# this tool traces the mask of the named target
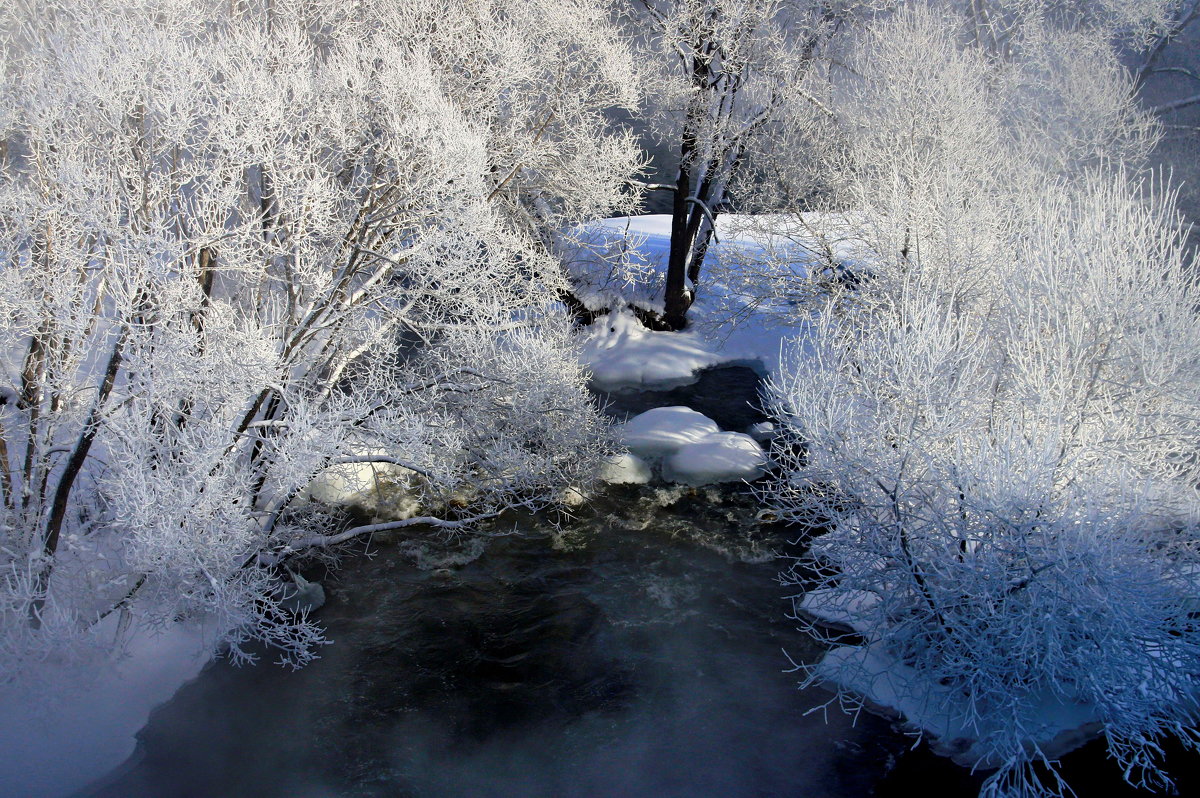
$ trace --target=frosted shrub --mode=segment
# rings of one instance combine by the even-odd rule
[[[790,457],[788,478],[776,486],[773,503],[791,517],[827,525],[833,531],[814,542],[807,562],[819,568],[821,585],[878,597],[858,622],[872,641],[927,682],[953,689],[951,705],[924,707],[924,712],[948,714],[980,738],[971,756],[989,767],[1002,766],[991,785],[1000,795],[1032,790],[1041,708],[1047,700],[1090,707],[1122,763],[1141,766],[1154,783],[1154,740],[1168,733],[1190,740],[1195,719],[1200,632],[1191,618],[1200,577],[1196,446],[1200,441],[1200,366],[1195,294],[1165,208],[1136,199],[1125,185],[1095,181],[1082,197],[1050,197],[1035,217],[994,307],[954,308],[944,297],[908,279],[897,297],[864,297],[851,309],[827,310],[797,345],[797,355],[770,388],[773,412],[805,455]],[[841,673],[843,684],[859,684],[854,673]],[[804,585],[804,567],[791,574]]]
[[[508,507],[550,504],[565,486],[585,484],[609,446],[553,300],[566,285],[559,266],[538,243],[564,222],[578,222],[618,201],[636,157],[626,136],[604,133],[602,110],[627,100],[628,57],[605,25],[586,32],[567,24],[576,3],[492,3],[464,8],[452,3],[177,3],[148,0],[79,8],[73,3],[34,3],[5,11],[0,27],[5,76],[0,92],[0,596],[0,671],[7,679],[47,657],[71,656],[89,639],[120,646],[133,621],[150,625],[192,615],[209,615],[235,658],[247,656],[246,640],[272,642],[292,664],[311,658],[320,629],[282,610],[274,565],[298,550],[335,544],[364,532],[323,528],[321,507],[299,512],[312,477],[333,466],[377,460],[412,475],[427,515],[398,521],[459,529]],[[486,486],[459,507],[443,500],[468,482]]]
[[[785,516],[828,528],[784,579],[842,602],[867,645],[838,649],[808,674],[902,707],[915,726],[964,739],[959,759],[996,771],[984,786],[987,795],[1034,795],[1068,788],[1034,771],[1061,751],[1056,720],[1101,732],[1133,783],[1165,785],[1157,744],[1168,735],[1196,744],[1200,631],[1193,616],[1200,579],[1200,331],[1194,273],[1168,189],[1137,182],[1120,169],[1096,167],[1098,153],[1118,151],[1141,136],[1137,114],[1120,110],[1120,92],[1109,89],[1116,129],[1044,132],[1024,126],[1005,111],[1017,85],[989,76],[989,62],[930,19],[914,13],[892,23],[905,32],[892,43],[881,30],[875,70],[864,68],[864,93],[892,92],[891,102],[868,106],[869,123],[850,142],[858,167],[856,196],[865,202],[860,235],[866,279],[819,307],[769,391],[770,405],[785,434],[776,452],[786,471],[767,498]]]

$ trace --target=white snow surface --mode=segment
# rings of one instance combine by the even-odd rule
[[[715,345],[695,331],[671,332],[657,332],[646,329],[627,308],[601,317],[583,333],[581,359],[591,369],[593,385],[603,390],[637,386],[662,387],[689,383],[697,371],[722,363],[725,359],[716,351]]]
[[[684,444],[663,462],[664,477],[670,481],[681,482],[692,485],[700,485],[731,481],[752,480],[763,475],[767,459],[761,446],[749,435],[733,432],[719,432],[710,434],[695,442]]]
[[[635,457],[662,461],[663,477],[668,480],[696,486],[731,481],[752,480],[764,474],[767,458],[762,448],[751,436],[741,433],[722,431],[716,423],[699,412],[683,406],[653,408],[632,418],[618,428],[623,441]]]
[[[654,408],[631,418],[619,428],[621,438],[626,447],[635,455],[645,458],[659,458],[671,455],[684,445],[696,443],[721,430],[719,426],[705,415],[684,406]]]
[[[746,364],[765,374],[778,369],[782,342],[797,333],[797,319],[788,297],[751,296],[767,261],[778,276],[781,262],[802,283],[810,262],[828,256],[838,263],[853,264],[855,249],[847,216],[833,214],[805,214],[801,217],[721,215],[717,222],[718,243],[712,245],[696,292],[697,298],[688,313],[690,327],[684,332],[655,332],[642,327],[628,306],[660,311],[670,235],[670,215],[608,218],[576,232],[588,244],[567,259],[579,299],[592,309],[613,308],[613,312],[600,317],[582,336],[583,361],[591,369],[595,386],[608,390],[624,387],[662,387],[690,382],[698,370],[718,365]],[[612,255],[618,253],[615,267],[600,263],[597,253]]]
[[[107,663],[43,663],[36,686],[24,683],[5,685],[0,692],[0,795],[27,798],[50,798],[70,794],[97,780],[127,759],[135,749],[135,735],[146,723],[152,710],[169,699],[180,686],[198,675],[210,658],[211,642],[203,623],[179,622],[162,629],[143,629],[132,635],[124,657],[114,667]],[[118,616],[114,613],[109,619],[114,629]]]
[[[607,461],[602,468],[600,476],[601,480],[609,484],[646,484],[651,481],[653,474],[652,470],[646,462],[632,453],[622,453]]]
[[[774,438],[777,432],[776,426],[773,422],[767,421],[752,424],[745,432],[760,443],[769,442]]]

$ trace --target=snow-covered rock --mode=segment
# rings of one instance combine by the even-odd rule
[[[289,611],[297,614],[301,614],[314,612],[325,604],[326,596],[323,586],[318,582],[311,582],[298,574],[292,573],[292,584],[288,584],[283,587],[283,595],[280,601],[280,606]]]
[[[767,460],[762,448],[754,439],[745,434],[732,432],[713,432],[694,442],[684,444],[664,461],[663,471],[666,479],[693,485],[756,479],[764,473]]]
[[[309,484],[305,499],[331,505],[354,507],[373,517],[383,520],[400,520],[420,515],[422,510],[418,497],[408,484],[415,472],[392,463],[380,462],[359,462],[334,465],[321,471]]]
[[[774,423],[767,421],[763,421],[751,425],[746,429],[746,433],[756,441],[761,444],[766,443],[774,439],[777,433],[777,429]]]
[[[370,500],[370,496],[380,490],[381,479],[403,477],[405,470],[388,463],[348,463],[331,466],[318,473],[309,484],[307,493],[309,498],[315,501],[328,504],[352,504]]]
[[[606,461],[602,468],[600,476],[601,480],[609,484],[646,484],[650,482],[653,476],[652,470],[648,464],[636,455],[629,453],[624,453]]]
[[[713,421],[699,412],[683,406],[653,408],[630,419],[618,429],[623,442],[634,455],[645,458],[660,458],[672,455],[682,446],[698,442],[707,436],[720,431],[720,427]]]
[[[724,482],[756,479],[764,473],[768,460],[761,446],[747,434],[722,431],[716,423],[699,412],[683,406],[653,408],[633,418],[620,427],[620,433],[625,444],[633,454],[635,460],[614,462],[605,481],[646,482],[649,478],[649,468],[640,458],[662,462],[663,477],[668,480],[695,486]]]
[[[574,508],[579,507],[585,504],[587,500],[586,494],[579,488],[575,486],[568,486],[559,493],[559,501],[564,507]]]

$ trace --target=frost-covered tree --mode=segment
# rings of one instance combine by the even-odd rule
[[[653,135],[677,150],[678,165],[674,182],[650,187],[672,193],[672,225],[662,320],[670,329],[682,329],[713,235],[715,219],[739,192],[744,208],[753,208],[754,182],[768,171],[778,175],[770,156],[786,151],[787,160],[802,159],[805,133],[818,121],[832,114],[823,100],[824,48],[829,38],[865,3],[812,2],[789,0],[673,0],[669,2],[643,0],[634,19],[644,30],[643,58],[649,121]],[[788,169],[789,173],[810,173],[814,170]]]
[[[1100,731],[1134,783],[1163,785],[1159,744],[1168,734],[1195,745],[1200,634],[1194,616],[1200,564],[1200,333],[1194,258],[1185,248],[1169,190],[1133,176],[1154,132],[1132,102],[1132,82],[1107,48],[1111,15],[1064,27],[1053,8],[1033,7],[1008,28],[1002,53],[976,35],[978,17],[912,8],[878,25],[853,56],[859,82],[846,97],[847,159],[853,170],[843,201],[855,210],[858,281],[828,295],[795,345],[794,357],[770,387],[770,402],[786,433],[776,453],[785,470],[767,500],[784,515],[828,528],[786,577],[814,594],[803,610],[844,613],[868,643],[836,650],[809,675],[904,708],[914,725],[974,740],[962,756],[995,772],[984,787],[987,795],[1026,795],[1067,790],[1053,775],[1055,716]],[[1161,9],[1145,5],[1151,23]]]
[[[559,226],[617,206],[638,156],[625,135],[606,133],[601,111],[628,100],[629,54],[586,3],[524,2],[245,3],[114,0],[83,6],[67,1],[11,4],[0,15],[0,158],[0,671],[9,679],[47,657],[77,654],[88,640],[119,645],[130,628],[195,614],[210,615],[235,660],[249,639],[274,644],[287,662],[305,662],[321,639],[318,627],[286,610],[275,567],[294,553],[383,528],[423,523],[458,529],[514,506],[545,506],[566,486],[585,484],[609,444],[570,344],[568,321],[551,302],[566,282],[542,242]],[[313,478],[348,467],[413,498],[407,510],[377,525],[348,529],[314,499]]]

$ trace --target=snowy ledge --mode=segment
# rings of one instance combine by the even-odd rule
[[[812,623],[839,631],[852,631],[869,639],[864,645],[840,645],[828,651],[811,671],[816,681],[837,692],[853,694],[872,713],[903,724],[909,730],[928,738],[932,750],[966,768],[988,770],[1001,766],[978,741],[996,730],[984,721],[975,726],[962,720],[971,717],[965,696],[956,689],[936,683],[885,650],[881,643],[869,641],[875,627],[870,619],[880,597],[863,591],[833,588],[806,593],[796,610]],[[1047,759],[1057,759],[1102,734],[1103,725],[1092,704],[1069,703],[1045,691],[1035,696],[1031,712],[1022,720],[1029,731],[1027,746],[1038,748]]]

